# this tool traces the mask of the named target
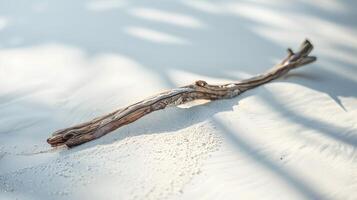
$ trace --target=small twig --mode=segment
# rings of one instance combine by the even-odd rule
[[[69,147],[73,147],[100,137],[124,125],[131,123],[152,112],[163,109],[168,106],[179,105],[191,101],[199,99],[214,100],[232,98],[242,93],[247,90],[263,84],[282,76],[292,69],[308,64],[315,61],[316,57],[308,55],[313,50],[313,45],[306,39],[302,44],[299,51],[295,53],[290,49],[288,49],[288,54],[286,58],[282,60],[279,64],[263,74],[244,80],[234,83],[219,85],[211,85],[202,80],[198,80],[193,84],[163,92],[155,96],[146,99],[122,109],[113,112],[101,117],[96,118],[88,122],[64,129],[55,132],[47,141],[53,147],[62,145],[66,145]]]

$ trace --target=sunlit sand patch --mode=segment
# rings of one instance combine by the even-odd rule
[[[126,33],[134,37],[152,42],[158,43],[169,44],[188,44],[189,42],[182,38],[170,34],[155,30],[142,27],[128,27],[126,28],[125,29]]]
[[[138,8],[130,11],[131,14],[137,17],[148,20],[160,22],[168,24],[170,24],[182,27],[193,28],[199,28],[203,26],[204,26],[202,22],[195,18],[191,16],[179,13],[163,11],[157,9],[147,8]]]

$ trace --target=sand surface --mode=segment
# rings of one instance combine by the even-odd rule
[[[112,0],[10,1],[0,0],[0,200],[95,199],[181,199],[357,199],[357,21],[357,1],[318,0],[224,1],[187,0],[182,1]],[[163,90],[190,83],[198,79],[213,83],[222,83],[249,77],[268,69],[285,56],[286,47],[296,48],[307,36],[315,46],[314,54],[319,58],[316,63],[293,71],[283,78],[245,93],[234,99],[175,107],[153,113],[100,139],[69,150],[64,148],[51,149],[46,142],[47,137],[55,130],[85,121],[140,100]]]

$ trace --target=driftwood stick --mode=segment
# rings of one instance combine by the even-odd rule
[[[73,147],[100,137],[120,127],[133,122],[146,115],[154,111],[161,110],[168,106],[179,105],[191,101],[199,99],[214,100],[232,98],[248,90],[285,75],[290,70],[310,63],[315,61],[316,57],[308,55],[313,50],[313,45],[306,39],[302,44],[299,51],[295,53],[290,49],[288,49],[288,56],[277,65],[263,74],[244,80],[234,83],[219,85],[211,85],[202,80],[199,80],[192,84],[184,86],[179,88],[166,91],[124,108],[94,119],[88,122],[84,123],[64,129],[56,131],[47,141],[52,147],[63,145],[70,147]]]

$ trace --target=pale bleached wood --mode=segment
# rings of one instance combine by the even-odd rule
[[[299,51],[295,53],[290,49],[288,49],[288,54],[286,58],[282,60],[279,64],[269,70],[265,73],[251,78],[234,83],[219,85],[211,85],[202,80],[199,80],[192,84],[160,93],[154,96],[124,108],[94,119],[88,122],[84,123],[64,129],[56,131],[47,141],[52,147],[63,145],[70,147],[76,146],[100,137],[124,125],[131,123],[148,114],[154,111],[163,109],[168,106],[179,105],[191,101],[199,99],[214,100],[232,98],[242,93],[247,90],[268,82],[282,76],[292,69],[308,64],[315,61],[317,57],[309,56],[314,46],[306,39],[302,44]]]

